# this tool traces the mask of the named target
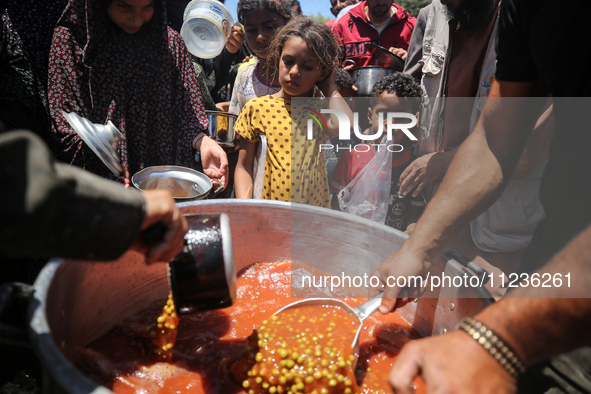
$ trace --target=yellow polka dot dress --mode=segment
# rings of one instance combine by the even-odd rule
[[[251,142],[256,143],[261,135],[265,135],[267,139],[267,155],[265,169],[265,181],[263,185],[263,199],[302,203],[324,207],[330,207],[328,182],[322,154],[319,149],[319,144],[324,143],[327,139],[325,132],[314,129],[313,139],[307,140],[306,136],[307,118],[302,110],[294,111],[299,118],[293,119],[293,129],[291,101],[264,96],[250,100],[242,110],[235,124],[235,131],[242,137]]]

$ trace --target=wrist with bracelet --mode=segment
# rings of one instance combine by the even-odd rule
[[[466,317],[459,322],[457,328],[465,332],[475,340],[512,376],[517,379],[525,370],[525,365],[513,350],[490,329],[479,321],[471,317]]]

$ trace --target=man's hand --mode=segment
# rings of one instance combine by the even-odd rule
[[[140,230],[143,231],[158,223],[162,223],[166,230],[162,241],[154,245],[146,245],[140,237],[131,247],[137,250],[146,250],[147,246],[146,259],[146,263],[163,262],[167,262],[178,255],[182,251],[184,240],[184,236],[188,230],[188,226],[186,220],[181,214],[170,192],[166,190],[152,190],[143,192],[145,203],[145,217]]]
[[[226,43],[226,48],[232,55],[238,52],[242,46],[244,41],[244,32],[240,26],[234,25],[231,30],[228,40]]]
[[[464,332],[456,331],[443,335],[412,341],[404,346],[388,376],[389,382],[397,394],[412,394],[411,383],[416,376],[421,376],[426,385],[427,393],[493,393],[516,393],[516,382],[484,348]]]
[[[228,161],[226,153],[214,140],[206,136],[202,140],[200,150],[200,154],[204,172],[209,178],[216,179],[220,179],[224,186],[226,188],[228,180],[226,175],[228,171]]]
[[[406,277],[408,284],[408,277],[411,276],[423,275],[431,265],[426,255],[412,250],[406,251],[404,245],[401,249],[386,259],[371,275],[379,278],[379,286],[369,288],[369,297],[372,297],[383,289],[384,293],[379,311],[384,314],[390,313],[394,309],[403,305],[419,295],[421,289],[415,288],[402,288],[394,286],[394,281],[401,277]]]
[[[427,185],[434,181],[443,177],[448,167],[439,164],[435,164],[432,160],[435,155],[443,155],[443,153],[428,153],[416,159],[404,170],[399,179],[399,194],[406,195],[412,192],[412,196],[415,197],[419,195],[421,191],[423,191]]]

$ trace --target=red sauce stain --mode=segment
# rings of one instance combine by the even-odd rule
[[[117,393],[201,393],[206,394],[221,393],[228,394],[249,392],[242,387],[243,381],[240,376],[232,376],[232,366],[240,362],[251,335],[262,323],[284,306],[299,299],[291,298],[291,263],[287,261],[276,263],[256,263],[241,271],[237,280],[237,299],[234,305],[226,309],[182,316],[178,325],[178,331],[172,361],[155,362],[150,354],[152,341],[149,328],[161,313],[164,302],[158,303],[116,326],[109,332],[83,349],[66,349],[66,353],[72,362],[89,377]],[[357,362],[356,375],[358,387],[354,392],[367,393],[391,392],[386,378],[403,344],[420,336],[397,314],[383,315],[376,313],[364,321],[360,339],[360,354]],[[356,298],[341,298],[353,308],[366,300]],[[424,393],[423,384],[417,379],[415,393]]]

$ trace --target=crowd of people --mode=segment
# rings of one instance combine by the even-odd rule
[[[0,178],[6,186],[0,196],[0,259],[4,260],[2,282],[32,279],[31,264],[56,256],[111,261],[131,247],[146,252],[148,262],[169,260],[179,252],[187,224],[167,191],[140,192],[129,187],[129,175],[154,165],[175,165],[198,169],[227,187],[221,198],[255,198],[309,204],[359,215],[410,234],[406,243],[374,271],[385,291],[380,311],[387,314],[410,300],[414,290],[387,286],[389,276],[424,275],[442,250],[453,248],[503,273],[572,275],[572,283],[547,290],[524,280],[516,290],[491,289],[498,301],[475,316],[463,320],[455,332],[406,344],[388,379],[397,393],[410,392],[414,376],[422,375],[428,392],[520,392],[524,393],[591,392],[591,294],[587,294],[591,276],[591,186],[587,178],[591,165],[585,118],[591,87],[587,73],[591,52],[576,43],[589,37],[584,18],[591,6],[570,0],[558,8],[547,0],[433,0],[415,16],[391,0],[330,0],[330,11],[336,18],[322,24],[305,16],[305,5],[296,0],[239,0],[237,7],[238,24],[232,27],[223,52],[213,59],[200,59],[189,53],[179,32],[187,0],[0,0],[2,31],[0,47]],[[63,117],[72,111],[96,124],[113,123],[126,138],[118,144],[125,175],[115,177]],[[367,66],[388,67],[369,44],[379,45],[404,62],[404,69],[392,70],[373,85],[364,108],[355,78]],[[236,115],[234,148],[221,147],[208,134],[207,110],[224,111]],[[417,122],[410,130],[388,128],[397,151],[380,150],[374,136],[392,125],[387,113],[407,114]],[[142,243],[140,233],[159,222],[166,224],[165,238],[155,246]],[[351,120],[364,116],[361,130],[351,128],[344,141],[360,149],[342,149],[341,115]],[[552,55],[548,49],[553,44],[572,49],[578,60],[573,63]],[[256,179],[257,146],[265,146],[263,179]],[[324,114],[324,124],[309,121],[309,113]]]

